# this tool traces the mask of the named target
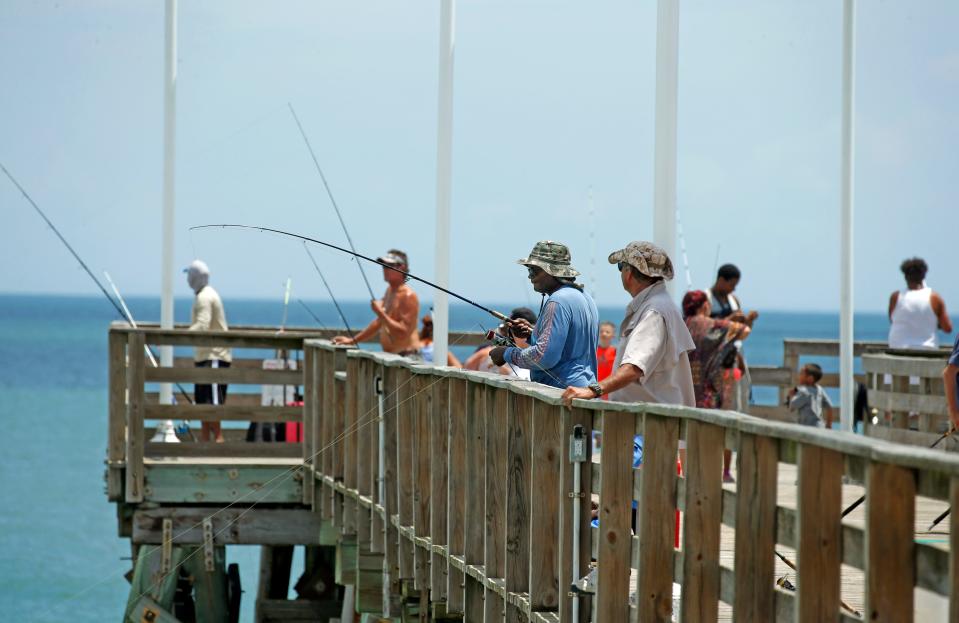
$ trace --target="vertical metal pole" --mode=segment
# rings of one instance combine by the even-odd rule
[[[678,65],[679,0],[659,0],[657,20],[654,174],[654,223],[653,234],[654,242],[665,250],[675,265],[676,259],[676,183],[677,137]],[[676,297],[676,281],[672,280],[666,283],[671,296]]]
[[[843,431],[851,431],[853,427],[854,385],[854,359],[853,342],[854,328],[853,305],[854,298],[853,281],[854,264],[853,259],[854,241],[853,234],[854,212],[854,133],[855,5],[854,0],[843,0],[842,78],[841,180],[841,273],[840,296],[840,383],[841,427]]]
[[[449,288],[449,253],[450,223],[453,90],[455,0],[440,0],[440,31],[438,85],[437,153],[435,259],[435,273],[438,284],[445,288]],[[434,365],[446,365],[448,349],[449,310],[447,294],[436,290],[434,296],[433,315],[434,339]]]
[[[169,329],[173,327],[174,218],[175,208],[175,148],[176,126],[176,40],[177,4],[176,0],[166,0],[165,22],[164,87],[164,137],[162,237],[161,296],[161,328]],[[160,350],[161,366],[173,366],[173,346],[162,346]],[[163,405],[172,403],[172,385],[164,382],[160,388],[160,401]]]

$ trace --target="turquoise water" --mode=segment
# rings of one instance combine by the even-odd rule
[[[107,326],[115,317],[110,306],[100,297],[0,296],[0,421],[3,425],[0,441],[0,611],[2,620],[31,621],[119,621],[129,588],[122,576],[130,567],[128,541],[118,538],[115,507],[105,500],[103,476],[106,432]],[[839,324],[835,314],[763,313],[746,345],[750,362],[757,364],[781,363],[783,337],[837,337]],[[227,301],[228,319],[235,324],[279,324],[283,312],[280,303],[261,301]],[[242,621],[252,620],[258,549],[250,547],[229,549],[229,561],[240,563],[245,590]],[[488,328],[492,321],[482,312],[457,305],[451,309],[451,328],[462,330]],[[884,339],[888,326],[882,314],[862,314],[856,317],[857,339]],[[156,300],[134,299],[128,301],[136,318],[158,318],[160,308]],[[361,326],[371,317],[367,303],[344,304],[351,325]],[[332,304],[306,301],[327,326],[341,325]],[[289,326],[317,326],[310,316],[298,305],[290,305]],[[176,318],[183,321],[189,317],[189,300],[177,300]],[[602,308],[602,317],[618,321],[622,309]],[[453,347],[458,356],[465,357],[473,347]],[[836,369],[836,361],[820,361],[828,371]],[[768,401],[770,397],[757,390],[757,400]]]

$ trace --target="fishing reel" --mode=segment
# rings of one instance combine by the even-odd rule
[[[486,340],[492,343],[493,346],[511,346],[512,344],[510,338],[494,329],[487,331]],[[509,330],[503,325],[499,325],[498,329],[504,329]]]

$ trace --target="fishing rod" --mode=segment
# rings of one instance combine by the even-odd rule
[[[845,517],[861,505],[866,500],[866,496],[865,494],[847,507],[842,513],[841,517]],[[932,450],[945,439],[953,434],[954,429],[950,429],[939,437],[939,438],[928,447]],[[944,513],[931,524],[929,531],[933,528],[949,514],[949,509]]]
[[[291,103],[287,104],[320,176],[331,203],[335,211],[353,254],[358,256],[355,246],[348,231],[339,208],[309,140]],[[369,281],[361,264],[357,262],[360,271],[369,293],[371,300],[376,300]]]
[[[290,277],[286,280],[283,304],[283,311],[280,330],[282,332],[284,331],[287,319],[288,311],[288,307],[291,291],[291,279]]]
[[[794,563],[778,551],[774,550],[774,554],[785,564],[794,571],[798,573],[798,569]],[[849,612],[857,616],[861,616],[861,613],[850,606],[840,598],[840,605]],[[795,588],[789,588],[789,586],[780,585],[787,590],[795,591]]]
[[[303,300],[298,298],[297,301],[323,330],[329,330],[329,328],[321,321],[317,315]]]
[[[32,198],[1,162],[0,169],[17,188],[55,234],[97,286],[114,308],[120,316],[126,319],[123,311],[116,301],[110,295],[103,285],[60,232]]]
[[[301,235],[269,227],[240,224],[209,224],[190,227],[190,230],[220,228],[247,229],[291,237],[306,242],[310,242],[336,250],[370,262],[399,273],[410,279],[417,281],[452,296],[489,314],[501,321],[513,324],[508,316],[478,303],[426,279],[420,277],[391,265],[359,253],[327,242]]]
[[[303,241],[304,249],[312,262],[321,280],[331,299],[351,338],[355,341],[355,335],[348,322],[345,315],[339,305],[317,262],[309,249],[306,241]]]

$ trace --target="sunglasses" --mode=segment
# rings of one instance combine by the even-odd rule
[[[622,272],[629,264],[625,262],[621,261],[616,265],[619,272]]]
[[[533,266],[528,266],[528,274],[529,278],[534,278],[544,271],[541,268]]]

